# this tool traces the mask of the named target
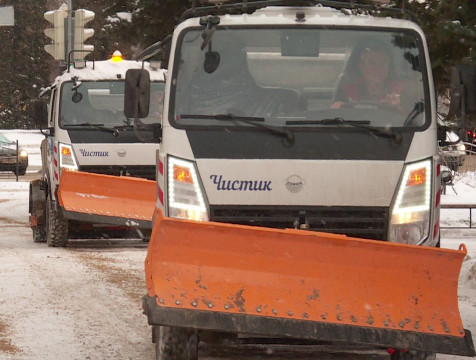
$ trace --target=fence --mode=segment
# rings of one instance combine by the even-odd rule
[[[461,210],[465,209],[469,210],[469,222],[468,226],[446,226],[440,225],[441,230],[442,229],[463,229],[474,228],[472,218],[472,209],[476,209],[476,204],[441,204],[441,208],[443,211],[448,209],[455,210]]]
[[[476,171],[476,144],[474,143],[470,143],[464,142],[464,144],[466,148],[466,154],[464,164],[457,170],[462,173],[470,171],[472,172]]]

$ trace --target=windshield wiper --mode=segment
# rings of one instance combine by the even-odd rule
[[[110,133],[116,137],[118,136],[121,131],[131,130],[135,127],[132,125],[119,125],[111,127],[107,127],[103,124],[91,123],[81,123],[79,124],[71,124],[65,125],[62,127],[67,128],[71,127],[88,128],[92,128],[95,130],[101,131],[105,132]],[[144,127],[143,130],[151,130],[151,129]]]
[[[237,121],[241,122],[258,127],[266,129],[272,133],[276,134],[284,138],[287,145],[292,145],[295,141],[293,133],[288,129],[281,127],[266,124],[262,123],[266,120],[261,117],[238,116],[231,114],[203,115],[191,115],[185,114],[180,116],[181,118],[196,119],[212,119],[222,121],[230,121],[232,122]]]
[[[81,123],[79,124],[71,124],[63,125],[64,128],[70,128],[74,127],[83,128],[92,128],[96,130],[110,133],[114,134],[114,132],[115,130],[111,128],[105,127],[104,124],[90,123]]]
[[[405,120],[404,125],[404,127],[412,126],[413,124],[413,120],[420,114],[424,111],[424,105],[423,101],[420,101],[416,103],[413,109],[410,112]]]
[[[361,125],[366,125],[370,124],[370,121],[366,120],[346,120],[342,118],[338,117],[335,118],[318,120],[290,120],[286,121],[286,125],[305,125],[309,124],[328,125],[337,125],[346,124],[358,127]]]
[[[134,128],[135,127],[131,124],[129,125],[121,125],[113,126],[112,129],[120,131],[129,130]]]
[[[394,140],[399,145],[402,141],[402,135],[394,132],[390,129],[373,127],[369,125],[371,121],[365,120],[346,120],[340,117],[327,119],[317,120],[290,120],[286,122],[286,125],[298,125],[315,124],[327,126],[350,126],[366,130],[376,135]]]

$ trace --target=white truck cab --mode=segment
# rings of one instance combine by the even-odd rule
[[[380,7],[367,11],[366,5],[310,0],[316,6],[293,6],[284,1],[232,2],[216,6],[194,7],[184,15],[170,38],[163,41],[162,48],[169,65],[160,146],[157,151],[157,198],[154,224],[145,265],[147,293],[142,304],[152,330],[158,360],[197,359],[198,340],[205,333],[251,334],[300,338],[352,342],[395,350],[391,360],[435,359],[436,352],[474,356],[470,333],[457,328],[452,338],[447,327],[437,336],[433,325],[423,326],[420,321],[454,313],[446,307],[439,312],[419,299],[431,299],[436,305],[440,288],[425,297],[421,292],[431,277],[428,263],[434,262],[445,278],[449,268],[436,261],[446,250],[438,248],[441,187],[441,166],[438,152],[435,92],[427,45],[422,29],[413,21],[401,19],[400,8],[396,18],[387,17]],[[385,306],[381,300],[393,288],[405,289],[401,304],[392,295]],[[416,291],[410,291],[405,280],[417,282]],[[401,314],[421,306],[411,316]],[[352,312],[356,303],[362,315]],[[342,299],[349,299],[352,304],[342,305]],[[360,252],[367,244],[372,250]],[[388,281],[393,270],[395,282]]]
[[[44,202],[39,213],[33,214],[34,223],[41,226],[33,226],[34,238],[38,241],[45,241],[54,246],[66,245],[68,236],[83,236],[92,237],[92,223],[84,235],[74,234],[75,229],[85,228],[83,219],[64,219],[57,210],[57,190],[63,170],[90,172],[107,175],[130,176],[155,180],[155,152],[158,146],[158,138],[160,130],[157,125],[161,121],[165,82],[165,70],[151,66],[149,62],[123,60],[121,54],[116,52],[111,59],[103,61],[87,61],[80,69],[75,63],[62,73],[45,92],[49,92],[50,97],[46,128],[42,130],[46,137],[42,144],[42,180],[32,183],[30,213],[35,205]],[[154,100],[147,117],[138,122],[126,117],[123,111],[126,72],[130,69],[143,69],[148,72],[150,81],[150,94]],[[55,229],[53,223],[58,223]]]
[[[157,159],[165,171],[158,173],[158,185],[164,195],[156,204],[167,216],[283,228],[292,227],[342,233],[352,236],[414,244],[436,245],[439,237],[439,171],[436,135],[436,113],[432,76],[424,34],[416,24],[407,20],[357,15],[326,7],[288,7],[279,6],[260,9],[251,14],[195,17],[184,21],[175,29],[171,45],[163,124],[163,136]],[[361,76],[361,56],[373,46],[386,55],[386,78],[382,86],[386,92],[381,96],[372,96]],[[188,183],[176,178],[177,169],[185,169],[193,180]],[[384,99],[388,95],[397,99],[394,104]],[[374,73],[378,72],[378,64],[374,64]]]

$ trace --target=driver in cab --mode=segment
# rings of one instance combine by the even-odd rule
[[[355,49],[351,57],[348,71],[346,76],[338,89],[335,97],[335,101],[330,108],[338,109],[356,103],[372,103],[397,110],[401,110],[400,104],[400,99],[403,87],[403,83],[394,79],[391,57],[388,51],[382,45],[375,43],[367,43]]]

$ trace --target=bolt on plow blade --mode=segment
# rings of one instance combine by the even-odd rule
[[[125,176],[114,176],[82,172],[62,171],[58,192],[59,204],[64,210],[64,214],[67,219],[98,223],[128,226],[147,229],[152,227],[151,222],[156,203],[156,182],[144,179]]]
[[[145,265],[148,295],[144,298],[144,309],[151,324],[330,341],[340,341],[386,347],[472,356],[475,352],[470,332],[463,328],[458,308],[457,287],[460,268],[466,252],[464,245],[457,251],[352,238],[340,235],[289,229],[285,230],[207,222],[197,222],[167,218],[157,210]]]

